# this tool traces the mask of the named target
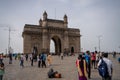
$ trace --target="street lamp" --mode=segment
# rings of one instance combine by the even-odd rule
[[[9,28],[4,30],[10,31],[9,32],[8,41],[8,55],[10,53],[11,49],[10,43],[11,41],[10,42],[11,38],[11,31],[15,31],[13,30],[11,30],[11,28],[7,26]]]
[[[120,45],[118,48],[120,49]]]
[[[101,45],[100,42],[101,44],[101,39],[102,35],[99,35],[98,38],[98,43],[99,53],[101,50]]]
[[[10,52],[11,46],[10,45],[11,35],[11,31],[15,31],[16,30],[12,30],[10,26],[4,25],[0,26],[1,27],[7,27],[9,29],[3,29],[9,31],[8,38],[8,55]],[[7,51],[7,50],[6,49],[6,51]]]
[[[97,51],[97,47],[93,47],[95,48],[95,51]]]

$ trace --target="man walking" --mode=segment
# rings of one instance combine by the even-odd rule
[[[20,65],[23,69],[24,65],[24,59],[23,54],[21,54],[20,59]]]
[[[98,62],[98,68],[102,62],[102,60],[107,64],[107,70],[108,68],[107,72],[108,70],[108,75],[106,77],[102,77],[102,80],[112,80],[112,73],[113,71],[112,64],[111,60],[108,59],[108,53],[104,53],[103,56],[103,58],[99,60],[101,61]]]
[[[9,53],[9,64],[12,64],[12,53]]]
[[[41,57],[42,63],[42,69],[43,67],[44,65],[46,69],[46,57],[45,53],[42,53]]]
[[[91,79],[91,60],[90,51],[86,51],[86,52],[85,56],[84,56],[87,63],[87,66],[88,78]]]

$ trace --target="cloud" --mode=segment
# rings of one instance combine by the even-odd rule
[[[12,37],[12,41],[11,45],[14,47],[15,51],[22,52],[22,39],[21,35],[25,24],[34,24],[34,25],[38,24],[38,20],[43,17],[43,12],[46,10],[48,14],[48,18],[50,18],[54,19],[55,15],[55,8],[56,10],[56,19],[63,19],[63,17],[65,13],[67,14],[69,23],[68,22],[69,27],[74,28],[78,28],[81,30],[81,34],[83,35],[81,39],[82,39],[82,47],[87,50],[93,50],[95,46],[99,45],[98,44],[97,40],[98,41],[96,36],[101,35],[103,35],[102,44],[106,44],[103,47],[104,50],[109,50],[113,49],[110,47],[117,47],[120,42],[119,34],[120,34],[119,29],[120,31],[120,15],[119,17],[120,11],[120,4],[119,6],[120,0],[114,0],[116,1],[110,0],[86,0],[29,0],[22,0],[18,1],[14,0],[10,1],[6,0],[0,0],[0,24],[9,24],[15,27],[12,27],[18,30],[18,31],[12,34],[11,39]],[[0,48],[4,48],[2,50],[4,51],[7,45],[7,43],[5,43],[6,42],[8,42],[8,33],[3,31],[6,36],[5,38],[1,33],[0,35],[2,38],[0,41]],[[3,42],[4,40],[5,42],[4,41],[4,45]],[[108,43],[109,45],[109,46],[107,45]],[[1,31],[1,27],[0,29]]]
[[[64,3],[70,2],[69,1],[69,0],[56,0],[54,1],[58,1]]]

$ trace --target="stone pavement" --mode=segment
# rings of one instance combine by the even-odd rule
[[[38,68],[37,66],[37,62],[33,64],[35,65],[33,67],[31,67],[30,62],[31,61],[25,61],[24,66],[26,67],[22,68],[19,65],[19,60],[13,60],[13,64],[8,64],[8,59],[6,59],[8,58],[4,59],[5,67],[5,74],[3,78],[5,79],[3,80],[78,80],[78,73],[76,68],[75,63],[77,56],[78,55],[74,56],[64,57],[63,61],[62,59],[61,61],[60,57],[56,56],[52,56],[53,60],[52,58],[53,63],[52,61],[52,66],[51,66],[56,72],[56,70],[62,74],[62,78],[58,79],[54,78],[56,79],[49,79],[47,76],[47,72],[49,71],[50,67],[44,68]],[[117,58],[112,58],[112,55],[109,55],[109,58],[112,60],[113,64],[113,70],[114,68],[113,75],[113,80],[120,80],[120,63],[117,62],[117,59],[119,56],[120,58],[120,55],[117,55]],[[101,80],[101,78],[98,73],[97,69],[92,69],[91,75],[91,79],[89,80]]]

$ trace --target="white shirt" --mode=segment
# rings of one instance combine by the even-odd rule
[[[96,60],[99,60],[99,55],[100,54],[96,53]]]
[[[61,56],[63,56],[63,53],[61,53]]]
[[[111,71],[112,67],[112,63],[111,60],[107,59],[108,58],[104,58],[102,59],[106,62],[108,69],[109,74],[111,77],[112,73],[112,69]],[[99,62],[98,63],[98,67],[101,63],[101,58]]]
[[[21,56],[21,60],[24,60],[24,56],[22,54]]]

